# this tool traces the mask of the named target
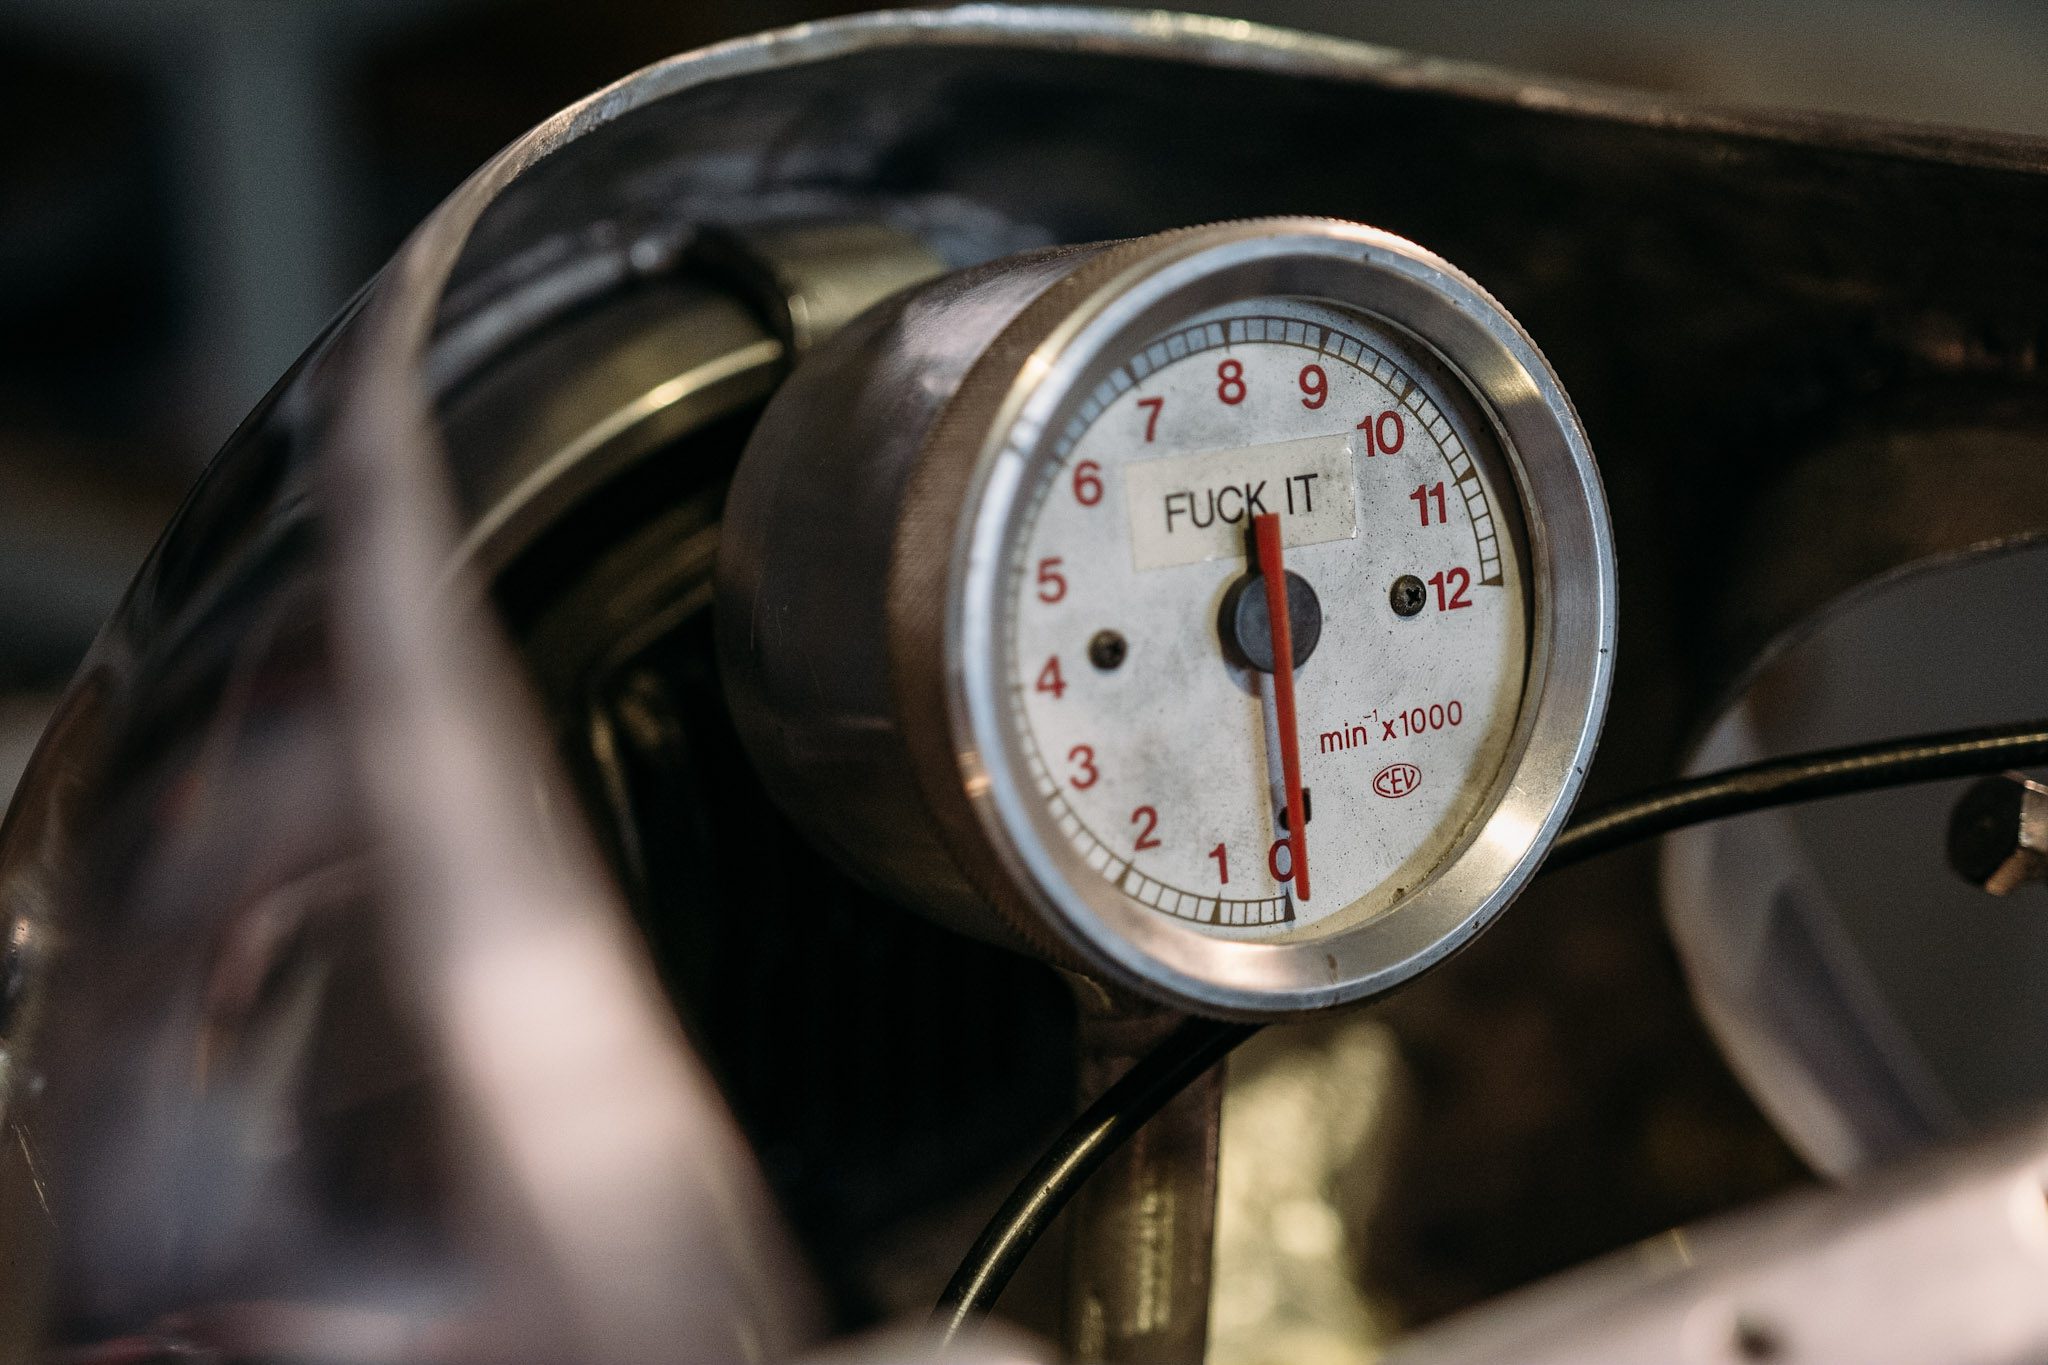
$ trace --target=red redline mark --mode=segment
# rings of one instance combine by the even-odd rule
[[[1289,615],[1279,513],[1264,513],[1253,518],[1256,555],[1264,584],[1271,625],[1275,709],[1280,741],[1293,877],[1298,898],[1306,902],[1310,897],[1305,832],[1306,822],[1301,778],[1292,657],[1291,620]]]

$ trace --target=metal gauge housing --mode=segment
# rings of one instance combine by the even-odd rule
[[[1598,476],[1573,408],[1534,343],[1478,285],[1414,243],[1354,223],[1278,218],[1016,257],[937,281],[882,304],[801,365],[763,415],[729,497],[719,571],[720,652],[737,726],[771,791],[800,824],[851,867],[917,907],[1188,1009],[1244,1017],[1298,1012],[1380,993],[1442,958],[1497,916],[1534,870],[1575,797],[1605,709],[1614,640],[1614,560]]]

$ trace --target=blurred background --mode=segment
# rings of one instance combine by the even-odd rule
[[[727,37],[875,5],[798,0],[0,0],[0,281],[0,799],[10,790],[54,699],[185,489],[238,420],[428,211],[494,150],[559,107],[647,62]],[[1407,1320],[1424,1320],[1540,1273],[1803,1178],[1717,1060],[1689,1009],[1655,911],[1611,888],[1646,884],[1642,863],[1631,874],[1589,869],[1557,884],[1582,914],[1516,917],[1457,965],[1378,1014],[1396,1032],[1436,1158],[1401,1174],[1375,1272]],[[1936,8],[1898,0],[1700,6],[1675,0],[1210,0],[1204,9],[1455,58],[1713,102],[1785,106],[2048,134],[2048,9],[2009,0],[1961,0]]]
[[[233,425],[424,214],[491,152],[553,110],[644,63],[722,38],[874,5],[798,0],[0,0],[0,296],[0,795],[10,790],[50,704],[185,487]],[[1972,0],[1931,8],[1901,0],[1845,0],[1803,5],[1454,0],[1212,0],[1211,10],[1436,54],[1716,101],[1755,102],[2048,133],[2048,11],[2013,0]]]

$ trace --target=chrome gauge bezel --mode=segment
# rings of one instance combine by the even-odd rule
[[[1296,1013],[1379,994],[1443,959],[1498,916],[1535,871],[1575,800],[1605,713],[1615,634],[1615,561],[1598,472],[1573,407],[1532,339],[1475,283],[1429,251],[1379,230],[1319,219],[1229,224],[1172,235],[1110,274],[1050,323],[1027,314],[1018,325],[1033,327],[980,449],[954,554],[944,631],[951,725],[966,794],[984,833],[1016,886],[1081,956],[1109,975],[1150,995],[1202,1012],[1250,1018]],[[1009,709],[1007,548],[1021,527],[1033,464],[1050,456],[1050,437],[1105,369],[1178,320],[1240,301],[1280,296],[1326,303],[1396,330],[1436,356],[1492,425],[1519,504],[1526,541],[1530,655],[1515,732],[1470,831],[1430,878],[1392,908],[1360,923],[1339,912],[1322,931],[1270,942],[1220,938],[1133,902],[1086,866],[1035,795]]]

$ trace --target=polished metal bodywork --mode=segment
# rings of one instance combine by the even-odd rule
[[[0,1359],[143,1351],[388,1360],[765,1359],[805,1349],[819,1321],[751,1159],[655,983],[519,669],[460,549],[505,497],[545,508],[548,489],[494,476],[488,448],[467,475],[450,417],[460,387],[567,316],[673,276],[702,227],[870,218],[916,236],[956,268],[1015,251],[1261,213],[1311,211],[1379,222],[1458,259],[1542,337],[1603,448],[1629,592],[1622,611],[1642,683],[1618,677],[1616,713],[1651,717],[1606,756],[1608,787],[1664,775],[1676,746],[1664,690],[1687,656],[1669,624],[1687,580],[1719,563],[1711,532],[1663,515],[1771,462],[1811,427],[1714,428],[1728,396],[1770,383],[1817,415],[1868,396],[1864,361],[1905,382],[2032,387],[2048,297],[2048,154],[2024,139],[1683,109],[1219,20],[981,5],[815,25],[663,62],[560,114],[508,148],[445,202],[231,442],[160,543],[63,704],[0,832],[0,901],[9,929]],[[1913,1262],[1914,1283],[1795,1296],[1771,1322],[1783,1343],[1894,1340],[1982,1360],[2038,1358],[2043,1335],[2023,1286],[1973,1334],[1914,1305],[2003,1284],[1984,1257],[2029,1257],[2014,1178],[1982,1200],[1939,1200],[1986,1172],[2035,1170],[2002,1148],[1791,1213],[1774,1240],[1790,1272],[1853,1234],[1861,1210],[1937,1208],[1949,1255]],[[1724,1281],[1621,1271],[1580,1301],[1664,1327],[1659,1343],[1726,1304]],[[1389,129],[1372,165],[1330,127]]]
[[[1680,1230],[1430,1332],[1386,1358],[1401,1365],[1456,1365],[1511,1361],[1521,1365],[1721,1364],[1757,1361],[1856,1362],[1860,1365],[1920,1365],[1933,1360],[2025,1365],[2048,1356],[2048,1298],[2040,1289],[2048,1269],[2047,1134],[2037,1124],[1939,1161],[1921,1161],[1848,1190],[1802,1196],[1703,1228]]]
[[[1004,915],[996,907],[1016,905],[1016,891],[974,876],[962,863],[960,804],[934,805],[931,745],[947,746],[939,713],[906,714],[898,682],[920,641],[903,640],[888,597],[894,557],[927,436],[972,364],[1032,300],[1093,252],[1039,253],[948,276],[865,314],[793,373],[757,427],[733,483],[720,544],[717,629],[728,703],[771,796],[843,864],[878,880],[942,922],[1002,942],[1060,952],[1055,938],[1023,913]],[[944,545],[952,521],[905,532]],[[823,433],[845,458],[819,459]],[[925,651],[921,662],[942,668],[940,655]]]
[[[1953,872],[1943,850],[1952,807],[1968,783],[1951,781],[1684,830],[1663,842],[1661,902],[1697,1008],[1724,1055],[1777,1128],[1815,1168],[1840,1178],[2014,1120],[2048,1100],[2048,1080],[2037,1064],[2048,1028],[2034,995],[2048,930],[2038,917],[1990,906]],[[1687,764],[1695,772],[1946,725],[1985,723],[2048,709],[2048,665],[2025,621],[2048,588],[2048,484],[2040,439],[1999,432],[1995,421],[1888,435],[1876,454],[1867,440],[1821,451],[1790,469],[1782,519],[1824,487],[1842,489],[1857,516],[1756,538],[1722,590],[1739,641],[1776,626],[1773,637],[1703,723]],[[1997,495],[1953,497],[1958,485]]]

